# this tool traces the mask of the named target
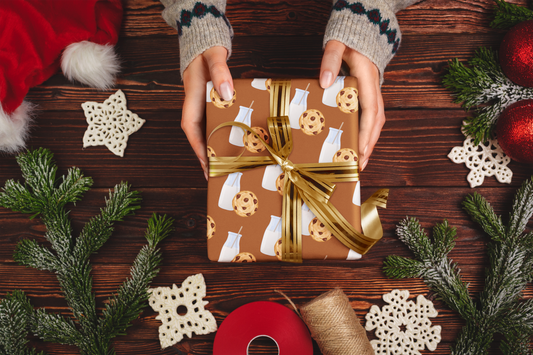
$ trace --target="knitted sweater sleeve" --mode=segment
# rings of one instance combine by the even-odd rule
[[[324,39],[324,47],[329,40],[336,40],[342,42],[348,47],[356,50],[370,59],[379,68],[381,84],[383,80],[383,71],[398,50],[401,42],[401,33],[395,13],[421,0],[333,0],[333,6],[328,24],[326,28]]]
[[[228,51],[228,59],[231,54],[231,40],[233,36],[233,30],[228,20],[225,15],[226,4],[226,0],[160,0],[165,7],[162,15],[166,22],[178,31],[180,52],[180,69],[181,75],[194,58],[213,46],[224,46]]]

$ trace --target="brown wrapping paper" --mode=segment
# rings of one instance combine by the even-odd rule
[[[225,176],[210,178],[208,183],[207,220],[208,254],[211,261],[230,262],[280,261],[280,252],[282,195],[279,191],[280,185],[278,177],[282,173],[279,166],[271,165]],[[358,159],[358,125],[357,80],[351,77],[339,77],[330,89],[323,90],[316,79],[291,79],[289,115],[294,146],[289,159],[294,163],[307,163],[330,162],[334,159]],[[208,84],[206,115],[206,130],[208,135],[221,123],[229,121],[241,122],[251,127],[264,138],[268,133],[266,121],[270,114],[269,79],[235,79],[235,98],[230,102],[223,102]],[[324,227],[304,205],[302,209],[302,259],[323,259],[354,260],[360,258],[359,254],[344,246]],[[246,142],[243,131],[237,127],[226,127],[215,132],[208,141],[208,155],[220,157],[239,156],[269,156],[266,150],[260,151],[261,145],[251,134]],[[330,201],[355,228],[361,232],[360,201],[359,182],[339,182]]]

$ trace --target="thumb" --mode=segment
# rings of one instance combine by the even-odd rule
[[[224,101],[228,101],[232,99],[234,90],[231,74],[226,62],[227,56],[227,49],[221,46],[216,46],[206,50],[203,54],[204,58],[206,61],[207,65],[214,88]]]
[[[343,56],[346,46],[342,43],[338,41],[334,40],[330,40],[326,45],[323,56],[321,65],[320,74],[320,83],[321,87],[325,89],[333,84],[334,80],[337,76],[341,67],[342,63]]]

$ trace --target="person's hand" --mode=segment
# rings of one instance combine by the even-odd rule
[[[208,81],[213,81],[214,88],[224,100],[231,100],[234,90],[232,77],[226,62],[227,54],[227,49],[220,46],[216,46],[207,50],[192,61],[183,73],[183,80],[185,92],[185,100],[183,105],[182,114],[181,127],[185,133],[190,144],[198,158],[203,170],[207,181],[208,178],[208,164],[204,118],[206,100],[206,85]]]
[[[350,68],[350,75],[358,78],[359,99],[362,111],[360,121],[359,144],[359,161],[362,172],[366,166],[369,158],[379,138],[382,128],[385,123],[384,105],[380,87],[380,77],[378,68],[367,57],[335,40],[330,40],[326,45],[322,61],[320,73],[320,84],[322,88],[326,88],[332,85],[339,72],[343,60],[347,63]]]

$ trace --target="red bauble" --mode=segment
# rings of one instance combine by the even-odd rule
[[[509,106],[500,116],[498,120],[496,129],[498,142],[503,151],[512,159],[524,163],[533,163],[533,100],[523,100]]]
[[[533,20],[529,20],[520,23],[511,28],[505,36],[501,44],[499,52],[500,64],[504,73],[510,80],[519,85],[527,87],[533,87]]]

